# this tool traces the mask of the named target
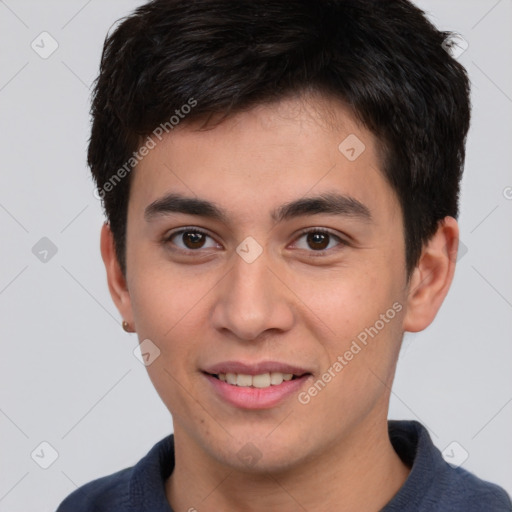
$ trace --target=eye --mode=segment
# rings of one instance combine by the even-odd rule
[[[188,228],[183,228],[177,231],[172,232],[165,237],[165,243],[170,243],[176,246],[178,249],[186,251],[195,251],[199,249],[207,249],[219,247],[219,244],[209,235],[204,231],[195,227],[186,227]],[[210,239],[210,244],[206,243],[208,239]]]
[[[348,244],[338,236],[328,230],[315,228],[302,231],[299,237],[295,243],[295,247],[304,250],[308,250],[321,253],[324,251],[330,250],[338,246],[344,246]],[[299,241],[303,240],[303,242]]]

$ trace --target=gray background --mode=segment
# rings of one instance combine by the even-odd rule
[[[51,512],[76,486],[133,464],[172,429],[172,419],[151,385],[144,366],[132,355],[138,339],[121,331],[119,317],[109,297],[99,250],[99,232],[103,217],[85,164],[90,86],[97,72],[103,39],[111,24],[141,2],[129,0],[50,1],[0,0],[0,117],[1,121],[0,202],[1,249],[0,254],[0,335],[2,350],[0,361],[0,512]],[[461,239],[468,252],[461,252],[453,288],[434,324],[423,333],[406,336],[393,391],[390,418],[419,419],[428,427],[436,445],[459,463],[468,454],[463,466],[481,477],[499,483],[512,493],[512,343],[512,174],[510,170],[512,138],[511,0],[422,1],[417,3],[429,12],[437,27],[459,31],[470,46],[458,59],[468,68],[473,86],[473,117],[462,196]],[[44,31],[48,31],[60,46],[45,60],[30,45]],[[47,470],[39,466],[52,462],[52,451],[40,442],[48,442],[59,455]],[[53,256],[47,241],[38,242],[46,236],[58,250]],[[47,38],[44,50],[52,48]]]

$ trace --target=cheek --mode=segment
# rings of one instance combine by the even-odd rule
[[[386,307],[381,308],[374,305],[362,314],[355,304],[352,310],[346,309],[347,318],[343,314],[338,315],[335,334],[331,334],[322,340],[327,356],[323,361],[323,372],[301,396],[301,407],[313,417],[326,417],[330,420],[323,427],[328,429],[328,424],[333,425],[337,428],[341,425],[350,428],[367,415],[379,404],[383,407],[387,404],[401,341],[401,320],[404,310],[398,311],[400,304],[395,303],[395,308],[383,301]],[[349,318],[349,312],[354,312],[354,318]],[[384,315],[385,320],[381,319],[380,314]]]
[[[148,339],[160,350],[159,355],[151,365],[147,366],[149,375],[160,395],[162,389],[168,389],[171,395],[178,384],[172,379],[184,380],[186,367],[190,369],[194,355],[198,351],[199,335],[204,329],[204,322],[201,298],[206,294],[207,288],[194,280],[192,284],[177,272],[161,271],[153,271],[154,267],[146,266],[133,282],[130,292],[134,319],[140,341]]]
[[[136,325],[139,334],[149,337],[153,336],[163,340],[189,321],[189,317],[194,316],[198,305],[211,287],[207,275],[198,277],[199,269],[189,268],[184,269],[166,260],[160,249],[148,250],[141,249],[134,252],[132,260],[132,272],[129,285],[131,302]]]
[[[189,402],[188,395],[182,390],[195,394],[191,380],[191,369],[195,368],[197,353],[201,351],[201,333],[204,333],[204,319],[205,313],[202,307],[201,298],[207,292],[199,287],[184,284],[178,276],[165,276],[161,273],[153,273],[145,271],[138,279],[130,292],[134,317],[140,342],[149,339],[159,349],[159,354],[146,369],[155,389],[168,409],[180,417],[184,415],[195,419],[197,412]]]
[[[343,269],[322,278],[311,279],[307,287],[297,289],[297,296],[307,298],[301,315],[303,319],[309,318],[309,328],[323,349],[322,368],[326,372],[330,371],[336,377],[324,376],[329,380],[328,389],[316,403],[317,407],[329,406],[330,400],[339,405],[344,415],[350,410],[355,414],[371,407],[387,388],[383,383],[391,381],[402,336],[401,329],[404,311],[403,300],[398,291],[399,287],[394,284],[398,281],[389,268],[384,272],[377,271],[378,265],[363,273],[352,269]]]
[[[390,284],[390,279],[366,272],[361,272],[348,267],[340,270],[330,270],[324,274],[318,273],[307,278],[295,279],[290,285],[303,305],[304,313],[303,318],[310,317],[313,323],[316,319],[316,324],[323,327],[327,339],[341,340],[351,338],[367,327],[374,324],[381,314],[391,307],[395,299],[393,288]]]

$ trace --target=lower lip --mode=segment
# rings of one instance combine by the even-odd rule
[[[266,388],[244,387],[232,385],[217,378],[205,373],[205,376],[212,386],[214,390],[223,400],[236,407],[246,409],[268,409],[276,406],[292,395],[297,393],[311,375],[306,375],[288,381],[284,381],[278,385],[272,385]]]

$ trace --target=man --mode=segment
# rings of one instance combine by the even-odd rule
[[[423,330],[434,320],[453,279],[458,243],[458,197],[470,117],[468,80],[465,71],[446,51],[448,33],[438,32],[409,1],[347,0],[155,0],[139,8],[107,38],[93,100],[93,123],[88,158],[108,219],[100,238],[110,291],[127,331],[137,332],[147,358],[149,376],[173,418],[174,434],[162,440],[135,466],[87,484],[64,500],[57,512],[108,511],[367,511],[512,511],[510,500],[502,489],[445,463],[421,423],[387,421],[390,392],[403,334]]]

